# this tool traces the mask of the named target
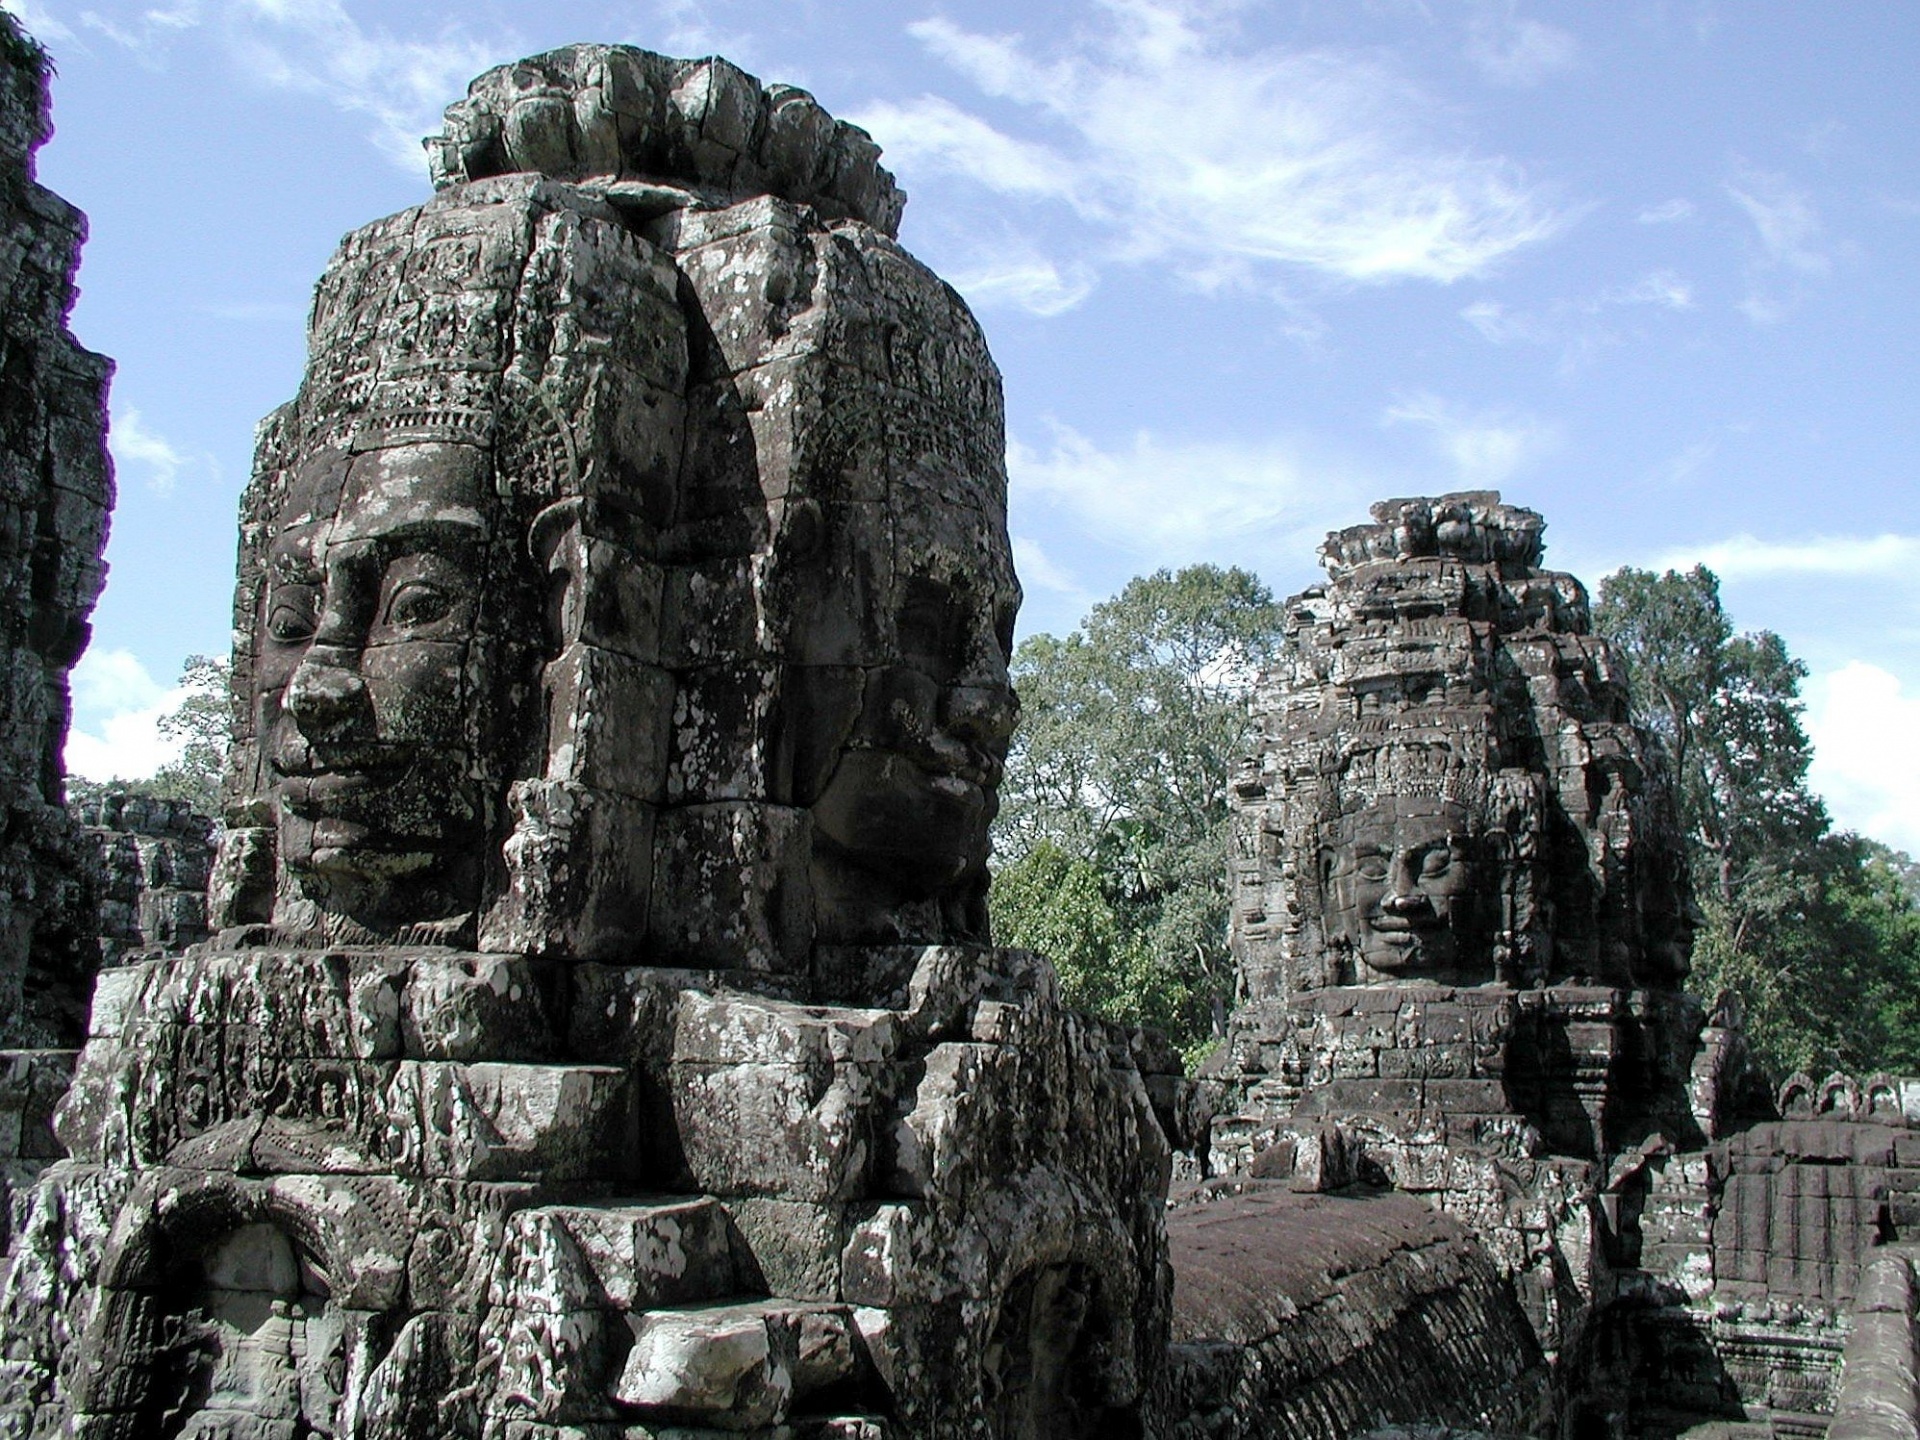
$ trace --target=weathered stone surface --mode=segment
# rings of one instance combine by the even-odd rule
[[[85,848],[61,807],[64,745],[69,711],[68,676],[89,638],[88,618],[105,577],[102,557],[114,487],[106,445],[106,391],[112,363],[81,348],[66,326],[86,219],[34,180],[34,154],[51,132],[47,62],[10,14],[0,17],[0,671],[0,810],[7,818],[0,854],[0,1045],[70,1046],[82,1037],[88,983],[98,960],[81,880]]]
[[[160,949],[177,952],[209,937],[206,898],[212,860],[212,821],[184,802],[110,790],[85,803],[69,805],[68,812],[81,828],[83,843],[92,847],[92,863],[84,868],[88,901],[97,909],[100,962],[108,967],[141,950]]]
[[[1543,1434],[1552,1412],[1549,1374],[1530,1327],[1498,1273],[1467,1229],[1416,1199],[1385,1194],[1342,1197],[1295,1194],[1283,1183],[1254,1181],[1200,1190],[1178,1206],[1170,1233],[1176,1282],[1173,1360],[1159,1430],[1168,1437],[1348,1435],[1397,1422],[1421,1421],[1520,1434]]]
[[[1373,523],[1334,533],[1321,549],[1329,581],[1289,601],[1286,645],[1256,691],[1257,753],[1236,777],[1232,936],[1241,993],[1226,1047],[1212,1060],[1211,1168],[1283,1178],[1305,1192],[1376,1182],[1425,1197],[1469,1227],[1516,1292],[1547,1353],[1578,1336],[1590,1306],[1607,1298],[1610,1236],[1596,1218],[1612,1160],[1656,1133],[1693,1143],[1720,1077],[1695,1075],[1703,1015],[1678,989],[1691,943],[1685,869],[1659,753],[1628,720],[1622,659],[1591,630],[1585,589],[1571,576],[1541,568],[1541,518],[1486,491],[1376,504]]]
[[[1134,1428],[1165,1359],[1167,1154],[1134,1037],[1067,1011],[1046,961],[986,943],[986,834],[1016,705],[1006,675],[1014,606],[998,373],[959,298],[890,240],[900,200],[862,135],[724,65],[577,46],[483,75],[435,141],[437,196],[346,237],[318,288],[301,391],[263,424],[243,511],[233,664],[236,723],[208,943],[105,971],[57,1134],[70,1153],[25,1194],[19,1251],[0,1297],[0,1433],[442,1436],[494,1440],[694,1434],[1095,1437]]]
[[[1234,943],[1247,1001],[1284,1000],[1328,986],[1384,983],[1673,985],[1686,971],[1690,932],[1683,861],[1662,768],[1628,718],[1623,664],[1617,650],[1591,633],[1586,591],[1573,576],[1540,568],[1542,519],[1488,491],[1378,503],[1372,523],[1331,534],[1321,551],[1330,581],[1288,601],[1287,646],[1257,693],[1262,732],[1254,760],[1235,778]]]

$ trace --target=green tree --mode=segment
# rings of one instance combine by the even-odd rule
[[[1693,988],[1708,999],[1724,988],[1745,995],[1754,1053],[1777,1080],[1793,1069],[1871,1071],[1920,1053],[1920,927],[1904,857],[1851,834],[1834,833],[1823,803],[1806,782],[1813,749],[1801,722],[1799,687],[1807,671],[1772,631],[1735,634],[1712,571],[1699,566],[1686,573],[1622,569],[1602,581],[1594,625],[1626,651],[1633,707],[1668,750],[1703,926],[1696,938]]]
[[[1070,637],[1032,636],[1017,651],[1012,672],[1022,698],[1023,722],[1010,753],[995,844],[1003,862],[992,895],[997,934],[1049,953],[1063,968],[1088,977],[1076,993],[1116,1019],[1152,1019],[1189,1051],[1222,1029],[1233,986],[1226,939],[1227,783],[1230,769],[1250,741],[1247,699],[1253,680],[1279,643],[1283,614],[1264,585],[1244,570],[1201,565],[1139,577],[1094,609]],[[1068,956],[1026,937],[1046,936],[1057,923],[1044,912],[1064,906],[1045,885],[1070,883],[1083,888],[1094,881],[1111,924],[1095,923]]]
[[[161,735],[184,742],[180,755],[147,778],[104,782],[70,778],[67,787],[70,801],[79,802],[113,791],[185,800],[205,816],[219,815],[220,787],[230,736],[229,703],[229,660],[195,654],[185,660],[179,681],[186,694],[180,704],[157,722]]]

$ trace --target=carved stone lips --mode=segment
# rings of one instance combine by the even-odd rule
[[[1432,929],[1439,923],[1439,918],[1429,906],[1410,913],[1393,914],[1381,913],[1370,918],[1370,928],[1391,940],[1413,939],[1416,932]]]
[[[305,744],[287,747],[272,762],[285,796],[295,804],[321,804],[389,784],[408,767],[412,755],[406,751],[384,746],[331,747],[317,751]]]

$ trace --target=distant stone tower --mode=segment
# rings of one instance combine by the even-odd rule
[[[102,559],[114,489],[106,444],[106,393],[112,362],[82,349],[66,327],[86,221],[79,211],[34,182],[33,154],[51,133],[46,60],[10,14],[0,13],[0,671],[0,815],[0,1044],[46,1047],[77,1044],[83,1033],[87,991],[96,957],[76,886],[81,850],[61,806],[69,706],[68,675],[88,642],[88,619],[104,579]]]
[[[263,424],[243,509],[234,657],[235,732],[209,945],[108,973],[59,1133],[73,1154],[27,1198],[20,1252],[0,1298],[0,1427],[104,1437],[333,1435],[548,1440],[668,1433],[1029,1439],[1127,1434],[1165,1356],[1167,1150],[1125,1035],[1066,1011],[1046,962],[986,943],[986,834],[1016,704],[1006,675],[1014,612],[999,376],[961,299],[892,240],[902,201],[865,134],[719,60],[683,62],[624,47],[574,46],[487,72],[430,142],[438,195],[346,237],[318,287],[301,392]]]
[[[1322,1146],[1321,1125],[1337,1124],[1343,1174],[1365,1169],[1470,1221],[1521,1290],[1549,1349],[1585,1302],[1595,1242],[1580,1219],[1613,1157],[1653,1135],[1698,1138],[1687,1082],[1703,1016],[1680,991],[1692,939],[1687,874],[1661,758],[1629,719],[1622,659],[1591,631],[1586,591],[1573,576],[1541,568],[1542,517],[1485,491],[1375,504],[1372,523],[1332,533],[1321,550],[1329,581],[1289,601],[1285,650],[1257,690],[1257,752],[1235,779],[1232,936],[1241,990],[1227,1048],[1213,1066],[1224,1100],[1213,1130],[1216,1164],[1245,1167],[1276,1143]]]

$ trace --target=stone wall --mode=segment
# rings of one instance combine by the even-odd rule
[[[113,491],[105,440],[108,361],[81,348],[66,328],[85,223],[79,211],[34,182],[33,155],[51,132],[46,63],[9,14],[0,14],[0,1043],[35,1045],[78,1043],[93,960],[88,925],[75,919],[78,859],[73,830],[60,807],[68,713],[68,674],[88,641],[87,619],[104,580],[102,555]]]
[[[68,806],[90,851],[87,880],[94,899],[101,964],[111,967],[137,951],[154,948],[178,951],[209,937],[206,894],[213,853],[213,822],[183,801],[109,790],[87,801]]]
[[[1388,1424],[1422,1421],[1514,1434],[1547,1434],[1553,1421],[1550,1375],[1528,1322],[1472,1231],[1415,1198],[1384,1193],[1300,1194],[1285,1183],[1255,1180],[1203,1187],[1178,1204],[1170,1234],[1176,1279],[1174,1344],[1159,1432],[1168,1440],[1222,1436],[1337,1440]]]

